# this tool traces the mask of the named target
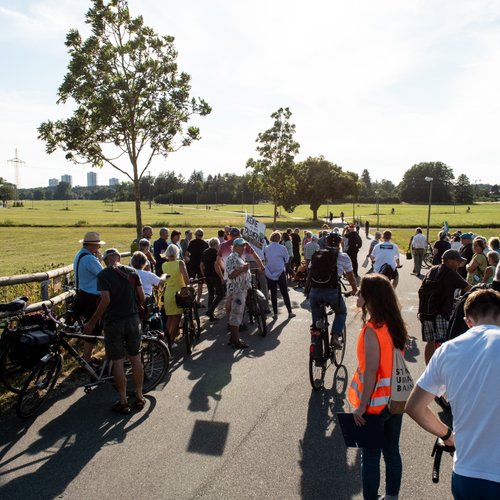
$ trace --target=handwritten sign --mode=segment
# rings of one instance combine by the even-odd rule
[[[266,225],[262,223],[249,214],[246,217],[245,225],[243,229],[242,237],[250,243],[260,249],[262,249],[265,244],[264,236],[265,238]]]

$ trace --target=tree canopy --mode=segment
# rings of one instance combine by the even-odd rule
[[[250,171],[250,184],[253,189],[257,189],[267,194],[274,205],[274,219],[273,224],[276,228],[276,215],[277,209],[280,205],[290,212],[294,209],[298,202],[296,195],[299,170],[293,161],[301,146],[293,138],[295,131],[295,125],[289,122],[292,114],[289,108],[280,108],[270,116],[274,121],[273,127],[259,134],[256,140],[258,144],[256,149],[260,156],[258,160],[249,159],[246,166]]]
[[[451,168],[441,162],[425,162],[414,165],[406,171],[399,186],[400,191],[401,201],[409,203],[422,203],[427,201],[429,197],[429,183],[424,179],[427,177],[433,179],[432,196],[433,202],[448,203],[452,201],[452,182],[454,178],[453,172]]]
[[[150,28],[144,25],[142,16],[132,18],[126,0],[92,0],[92,6],[86,14],[86,22],[91,28],[91,35],[85,40],[75,28],[69,31],[66,41],[70,56],[68,71],[58,91],[58,103],[65,103],[71,99],[77,106],[69,119],[43,122],[39,128],[39,138],[46,142],[46,149],[49,154],[59,149],[65,150],[67,159],[75,163],[89,163],[95,168],[107,163],[127,176],[133,182],[136,205],[136,219],[138,235],[141,229],[140,180],[157,154],[165,156],[200,139],[199,128],[187,125],[193,115],[208,115],[212,108],[202,99],[190,98],[190,75],[178,71],[173,36],[159,36]]]

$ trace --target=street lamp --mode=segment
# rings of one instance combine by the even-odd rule
[[[426,237],[428,243],[429,241],[429,234],[430,218],[432,199],[432,194],[433,178],[431,177],[425,177],[425,181],[429,182],[430,183],[429,194],[428,211],[427,226],[427,230]]]
[[[377,231],[379,231],[379,191],[377,190],[375,191],[376,199],[376,204],[377,222]]]
[[[242,189],[241,191],[241,198],[242,212],[244,211],[244,207],[243,204],[244,206],[243,199],[244,192]]]

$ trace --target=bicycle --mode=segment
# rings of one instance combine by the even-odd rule
[[[50,346],[49,351],[36,365],[31,371],[23,386],[18,398],[16,406],[16,413],[21,418],[27,418],[32,416],[42,407],[56,383],[61,370],[63,357],[60,350],[66,351],[90,376],[90,382],[83,385],[85,394],[90,393],[92,389],[105,383],[114,383],[112,372],[112,361],[105,359],[101,366],[96,369],[84,360],[83,356],[69,343],[69,339],[94,340],[105,340],[102,336],[85,335],[81,333],[81,327],[77,324],[71,326],[65,324],[58,320],[45,308],[45,315],[56,324],[56,341]],[[154,389],[165,377],[169,364],[169,351],[167,346],[150,332],[141,337],[140,355],[144,370],[143,392],[146,393]],[[130,363],[126,362],[125,367],[127,382],[126,395],[134,395],[134,390],[132,380],[132,373]]]
[[[257,284],[257,270],[254,269],[250,271],[252,275],[251,282],[251,288],[248,289],[246,300],[246,305],[249,317],[249,321],[251,324],[256,323],[260,336],[266,336],[267,334],[266,312],[267,302],[265,297],[261,290],[258,289]]]
[[[47,322],[39,314],[25,315],[25,311],[28,301],[28,297],[22,296],[8,303],[0,304],[0,312],[6,314],[5,323],[0,340],[0,381],[11,392],[19,394],[33,366],[46,354],[49,345],[54,339],[50,334]]]
[[[337,367],[341,366],[345,355],[346,343],[346,328],[345,324],[342,333],[339,337],[342,346],[341,350],[330,346],[330,338],[328,316],[334,314],[333,308],[327,312],[327,307],[331,307],[326,303],[319,303],[322,310],[320,319],[316,321],[316,325],[312,325],[311,330],[311,340],[309,358],[309,377],[311,385],[314,390],[318,390],[324,387],[324,381],[327,370],[333,365]],[[351,292],[343,293],[346,297],[351,295]]]
[[[452,457],[456,448],[449,446],[447,446],[441,438],[437,437],[430,457],[434,457],[432,472],[432,483],[439,483],[440,474],[440,470],[441,460],[443,452],[448,452]]]
[[[433,263],[433,259],[434,255],[433,254],[433,250],[432,245],[428,244],[422,260],[422,266],[426,268],[428,268],[432,267]]]
[[[192,352],[195,343],[200,337],[202,329],[198,309],[195,300],[196,296],[196,292],[193,286],[189,286],[181,288],[181,291],[176,293],[175,298],[178,307],[183,309],[181,320],[181,327],[186,346],[187,355],[190,356]],[[196,284],[204,281],[204,278],[190,279],[190,285]]]

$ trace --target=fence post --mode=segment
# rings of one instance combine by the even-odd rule
[[[49,280],[45,280],[41,282],[41,295],[42,301],[49,300]]]

